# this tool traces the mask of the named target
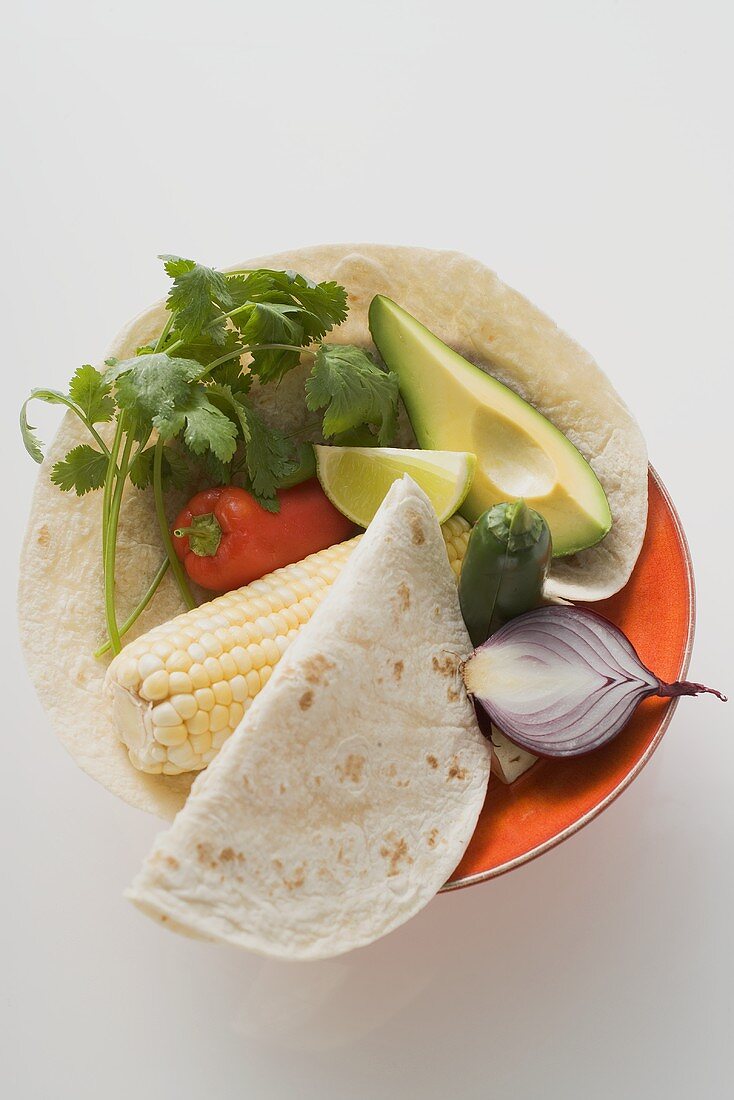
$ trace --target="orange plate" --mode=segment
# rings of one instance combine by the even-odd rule
[[[486,800],[470,845],[445,890],[463,887],[497,876],[531,860],[572,835],[605,809],[631,782],[650,759],[669,723],[678,700],[649,699],[643,702],[624,731],[612,742],[587,756],[563,760],[541,760],[509,787],[492,775]],[[690,555],[677,513],[660,479],[650,467],[648,525],[642,550],[631,578],[623,590],[610,599],[590,605],[617,624],[631,640],[644,663],[667,682],[683,678],[687,671],[693,638],[695,601]]]

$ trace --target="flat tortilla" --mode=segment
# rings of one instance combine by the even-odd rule
[[[322,604],[278,664],[269,683],[217,757],[197,782],[172,827],[159,837],[127,895],[145,912],[177,931],[282,958],[314,959],[335,955],[376,940],[412,916],[435,895],[459,861],[473,833],[484,800],[490,769],[490,748],[480,731],[458,669],[472,647],[461,617],[456,587],[435,513],[423,491],[407,477],[394,484],[372,524]]]
[[[442,339],[519,393],[563,430],[592,464],[607,494],[614,519],[613,528],[600,545],[554,563],[548,594],[579,600],[603,599],[625,585],[641,547],[646,523],[647,475],[645,445],[636,423],[592,358],[531,304],[480,263],[457,253],[372,245],[335,245],[315,247],[247,261],[236,267],[290,268],[316,279],[338,279],[349,291],[350,314],[330,340],[371,346],[366,313],[374,293],[385,293],[418,317]],[[83,427],[69,413],[50,448],[37,482],[22,560],[19,598],[21,634],[31,675],[57,735],[84,771],[131,804],[170,819],[183,804],[194,777],[149,776],[135,770],[117,737],[102,687],[106,664],[90,656],[105,637],[100,538],[101,493],[80,498],[60,492],[49,480],[49,467],[71,447],[87,440]],[[151,495],[128,488],[123,499],[119,536],[118,603],[122,616],[138,601],[144,582],[152,577],[162,557]],[[304,415],[303,386],[307,365],[286,376],[280,387],[252,392],[265,416],[290,431],[302,425]],[[122,359],[159,334],[167,314],[159,302],[125,327],[107,352]],[[176,584],[167,576],[149,609],[140,618],[128,640],[183,611]],[[411,428],[403,416],[398,443],[413,445]],[[171,499],[169,509],[172,517],[179,502]]]

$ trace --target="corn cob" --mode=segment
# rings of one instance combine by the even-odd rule
[[[301,626],[308,621],[358,543],[361,536],[312,555],[298,563],[277,570],[248,585],[218,597],[159,626],[127,645],[108,667],[106,685],[112,697],[113,717],[119,734],[135,767],[147,773],[172,775],[205,769],[233,732]],[[452,569],[458,579],[471,526],[456,515],[441,527]]]

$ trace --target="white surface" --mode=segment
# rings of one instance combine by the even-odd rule
[[[147,921],[120,897],[158,827],[85,779],[54,741],[25,676],[14,635],[14,568],[34,470],[19,446],[15,410],[31,385],[63,385],[76,365],[98,357],[117,326],[164,290],[156,253],[172,250],[220,265],[244,256],[322,240],[375,240],[453,247],[475,254],[536,301],[597,355],[639,417],[655,462],[681,511],[697,567],[700,611],[692,674],[731,692],[732,530],[731,510],[734,257],[730,6],[722,2],[388,3],[90,2],[14,4],[5,19],[3,189],[5,563],[4,785],[0,1088],[8,1098],[340,1098],[407,1097],[724,1098],[732,1087],[733,763],[732,711],[710,699],[683,701],[664,743],[646,772],[605,815],[559,849],[496,882],[438,899],[422,915],[381,943],[332,963],[290,967],[179,939]],[[35,414],[48,438],[56,411]]]

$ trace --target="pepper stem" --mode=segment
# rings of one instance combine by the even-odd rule
[[[188,538],[189,549],[198,556],[207,557],[215,555],[220,545],[222,534],[222,529],[213,512],[192,516],[191,526],[177,528],[172,532],[176,538]]]

